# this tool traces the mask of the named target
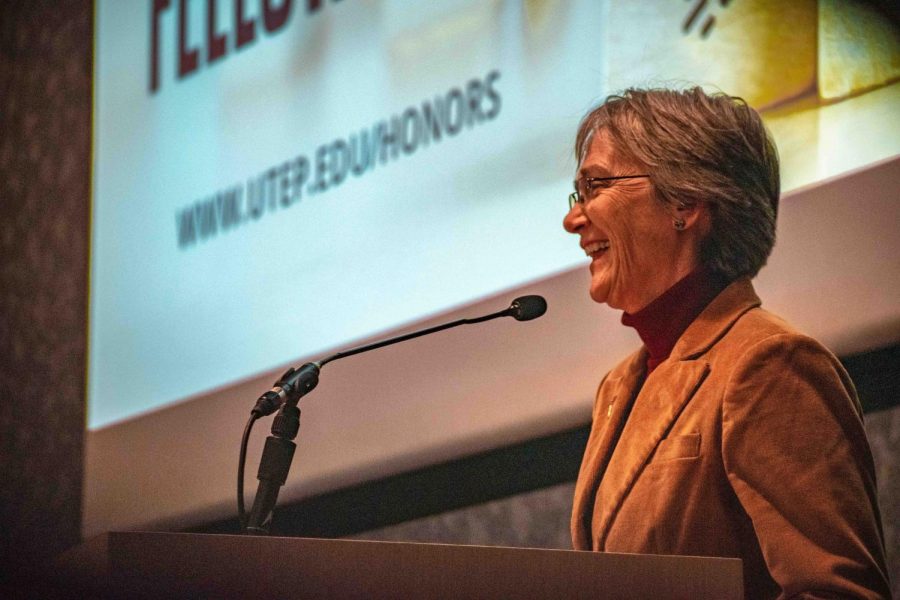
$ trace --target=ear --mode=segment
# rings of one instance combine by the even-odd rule
[[[672,206],[669,211],[672,216],[674,222],[683,223],[683,226],[677,228],[681,231],[687,231],[697,228],[699,233],[705,234],[709,229],[711,217],[708,204],[704,202],[681,202]]]

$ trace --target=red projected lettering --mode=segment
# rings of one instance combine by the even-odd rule
[[[154,0],[152,5],[151,14],[151,37],[150,60],[150,89],[153,93],[159,86],[159,21],[161,12],[169,7],[169,0]]]
[[[178,73],[180,78],[198,69],[198,52],[197,48],[187,49],[188,21],[187,15],[188,11],[188,0],[179,0],[179,14],[178,25],[179,37],[178,48],[179,48]]]
[[[226,36],[223,34],[218,34],[216,24],[216,0],[207,0],[207,63],[211,63],[222,57],[226,54]]]
[[[177,54],[175,74],[179,80],[227,56],[230,50],[235,51],[252,44],[257,38],[257,24],[260,23],[267,34],[274,34],[284,29],[289,22],[294,0],[232,0],[233,22],[231,30],[219,31],[218,26],[219,2],[215,0],[206,0],[203,4],[205,12],[203,20],[195,23],[191,22],[190,0],[179,0],[175,26]],[[164,61],[160,57],[163,19],[167,18],[170,0],[153,0],[151,4],[150,24],[149,71],[149,91],[154,94],[160,87]],[[321,0],[304,0],[307,14],[318,12],[325,3]],[[258,10],[254,16],[249,9],[250,2],[255,2]],[[205,25],[205,36],[195,34]]]
[[[244,0],[236,0],[235,5],[235,20],[237,24],[236,43],[236,48],[240,48],[252,42],[255,38],[255,20],[248,20],[245,15]]]

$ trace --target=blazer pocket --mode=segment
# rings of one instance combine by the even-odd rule
[[[678,435],[669,437],[662,440],[658,446],[654,457],[653,462],[666,461],[676,459],[695,458],[700,456],[701,441],[701,437],[700,433],[689,433],[691,434]]]

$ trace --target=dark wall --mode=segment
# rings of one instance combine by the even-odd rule
[[[89,212],[92,4],[88,1],[15,1],[0,6],[0,479],[0,578],[9,562],[34,565],[37,558],[54,554],[79,541],[83,435],[85,412],[86,301]]]

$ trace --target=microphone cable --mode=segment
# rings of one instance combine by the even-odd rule
[[[245,506],[244,489],[245,467],[248,442],[252,428],[259,416],[254,411],[251,415],[245,427],[241,441],[237,477],[237,497],[240,532],[244,532],[247,522],[247,518]]]

